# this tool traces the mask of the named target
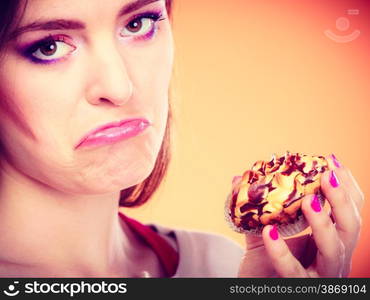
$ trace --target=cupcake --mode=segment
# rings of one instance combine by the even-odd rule
[[[234,181],[232,191],[226,202],[226,218],[228,222],[235,231],[242,233],[248,233],[260,236],[265,225],[272,225],[276,224],[279,232],[284,237],[296,234],[307,228],[308,224],[302,212],[301,208],[302,198],[308,194],[317,194],[322,206],[325,200],[320,187],[320,181],[322,173],[329,170],[329,162],[322,156],[310,156],[297,153],[292,155],[288,150],[284,156],[278,157],[275,154],[270,161],[256,161],[250,170],[245,171],[238,183]]]

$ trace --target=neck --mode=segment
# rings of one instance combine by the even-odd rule
[[[86,277],[93,276],[130,276],[134,266],[133,262],[138,254],[138,250],[145,247],[130,231],[118,215],[118,206],[119,192],[111,194],[97,195],[73,195],[62,193],[24,176],[11,168],[5,169],[3,165],[0,181],[0,274],[14,272],[19,275],[29,273],[36,277],[38,273],[45,275],[58,276],[62,274],[66,276]]]

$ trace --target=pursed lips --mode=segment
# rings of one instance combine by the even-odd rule
[[[105,124],[96,128],[92,130],[82,137],[76,145],[75,149],[83,145],[98,145],[110,143],[123,139],[131,137],[136,135],[147,128],[151,124],[148,120],[144,118],[130,118],[117,122],[113,122]]]

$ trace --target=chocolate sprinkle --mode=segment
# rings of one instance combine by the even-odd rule
[[[261,227],[260,217],[265,214],[271,214],[271,211],[263,211],[264,206],[269,203],[265,198],[268,193],[278,188],[272,184],[273,180],[267,183],[264,182],[266,174],[271,174],[280,169],[284,163],[286,167],[284,171],[278,171],[285,176],[290,176],[293,172],[298,171],[300,176],[304,177],[304,182],[300,183],[296,177],[294,180],[294,186],[292,191],[282,205],[284,209],[301,199],[305,195],[297,194],[297,184],[306,185],[314,182],[314,179],[318,173],[323,173],[328,169],[327,165],[319,165],[319,162],[314,158],[326,159],[322,156],[315,156],[312,160],[312,168],[307,173],[303,172],[307,162],[301,161],[306,155],[295,154],[291,154],[287,151],[285,155],[278,158],[274,155],[272,159],[268,162],[263,161],[259,161],[254,164],[248,175],[247,180],[250,185],[248,191],[248,202],[244,203],[240,208],[240,222],[239,226],[247,230],[254,228]],[[290,215],[283,210],[276,218],[270,220],[269,224],[278,223],[276,224],[287,223],[293,223],[297,216],[301,215],[302,211],[299,209]],[[238,190],[232,198],[231,205],[231,215],[233,220],[236,218],[235,213]],[[258,170],[253,168],[259,166]]]
[[[260,224],[252,217],[256,214],[252,212],[248,212],[241,220],[241,225],[243,229],[248,230],[252,228],[255,228]]]
[[[242,206],[240,208],[240,212],[243,213],[248,210],[254,209],[258,209],[259,205],[260,204],[255,204],[248,202],[246,203]]]
[[[231,206],[230,211],[231,209],[231,216],[233,220],[235,217],[235,209],[237,200],[238,192],[237,192],[233,194],[232,197],[231,202]]]
[[[294,181],[294,186],[293,191],[289,194],[287,200],[285,201],[288,201],[292,199],[296,194],[297,188],[297,183],[295,179]]]
[[[269,162],[267,164],[270,168],[274,166],[274,158]]]
[[[297,198],[293,200],[291,200],[284,202],[283,207],[286,208],[288,207],[295,202],[301,199],[303,196],[298,198]]]
[[[302,185],[306,185],[311,183],[315,181],[312,179],[306,179],[302,184]]]

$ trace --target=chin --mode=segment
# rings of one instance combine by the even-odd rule
[[[147,178],[149,177],[154,167],[155,162],[151,164],[139,165],[134,168],[127,169],[123,168],[118,171],[114,174],[108,174],[96,180],[94,180],[87,186],[85,186],[85,190],[90,194],[102,194],[119,192],[120,191],[136,185],[143,182]]]
[[[118,192],[141,183],[149,177],[154,168],[160,148],[161,143],[154,134],[146,137],[143,136],[133,139],[128,143],[118,143],[108,147],[102,151],[97,152],[93,151],[84,158],[84,164],[71,176],[62,176],[69,179],[70,187],[75,193],[82,194],[105,194]]]

